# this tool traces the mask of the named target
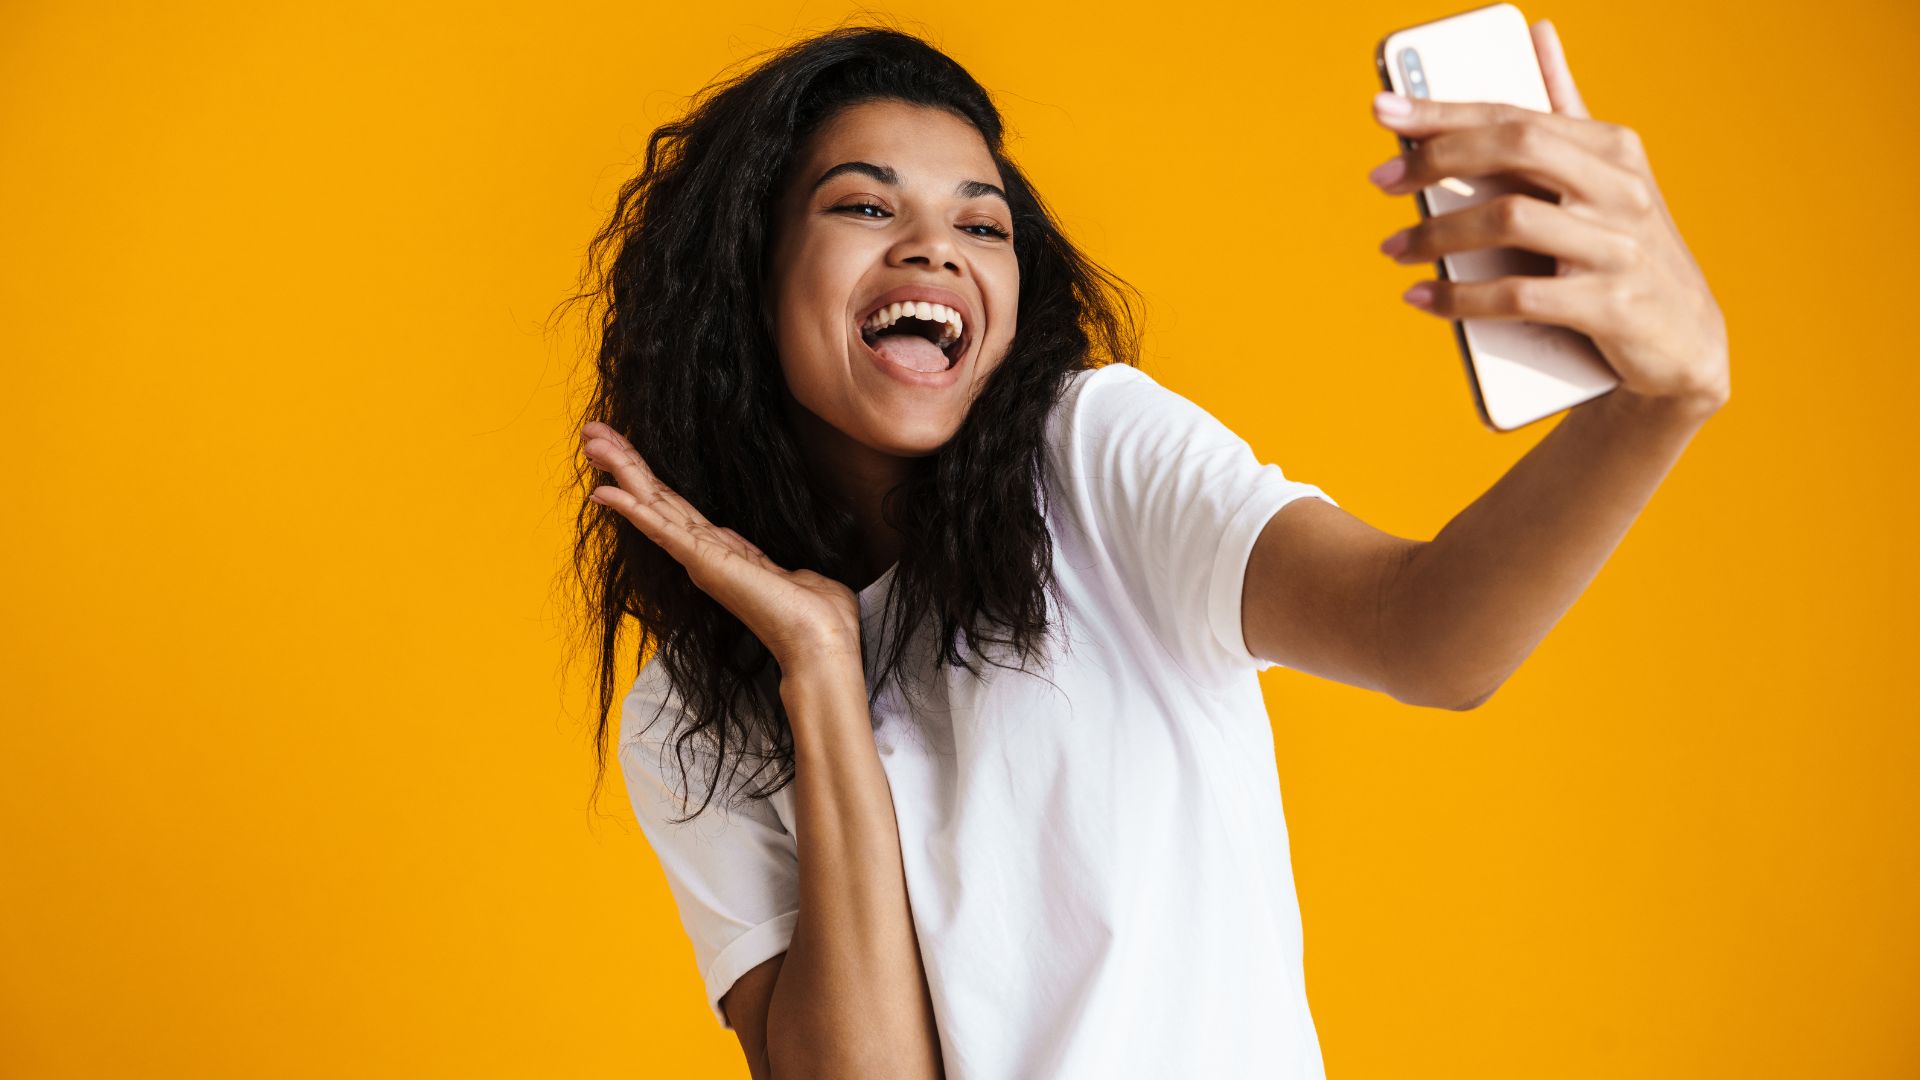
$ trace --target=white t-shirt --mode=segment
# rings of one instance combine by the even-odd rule
[[[1019,672],[982,664],[982,677],[946,668],[917,694],[923,710],[908,714],[895,686],[876,705],[876,742],[892,791],[908,895],[950,1080],[1323,1078],[1323,1064],[1304,983],[1302,936],[1272,739],[1257,672],[1273,665],[1248,653],[1240,623],[1244,572],[1257,535],[1280,507],[1301,495],[1329,499],[1317,486],[1289,479],[1207,412],[1132,366],[1116,364],[1077,373],[1048,423],[1048,515],[1061,598],[1046,665]],[[648,663],[624,703],[619,755],[638,819],[665,872],[713,1008],[741,974],[787,949],[798,914],[798,866],[792,788],[726,812],[722,798],[684,826],[660,754],[672,715],[636,738],[663,699],[676,708],[660,665]],[[859,594],[871,672],[889,572]]]

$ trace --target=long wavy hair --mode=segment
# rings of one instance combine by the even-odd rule
[[[641,173],[622,185],[612,216],[589,243],[585,290],[562,303],[588,299],[599,312],[595,378],[581,424],[597,419],[627,436],[660,479],[717,524],[733,527],[780,565],[850,582],[860,561],[855,519],[830,501],[808,470],[782,407],[784,381],[762,294],[778,186],[807,138],[839,110],[857,103],[891,99],[950,111],[979,130],[1005,182],[1020,276],[1017,333],[951,440],[913,465],[910,477],[884,499],[883,513],[905,540],[881,626],[900,628],[868,674],[871,706],[889,679],[899,676],[916,625],[934,627],[933,663],[979,672],[967,655],[1005,647],[1023,661],[1041,655],[1054,579],[1042,481],[1045,423],[1074,371],[1115,362],[1137,363],[1136,291],[1075,248],[1003,145],[1003,119],[987,92],[960,64],[917,36],[882,26],[854,24],[799,41],[696,94],[684,116],[651,132]],[[705,797],[689,819],[706,810],[727,770],[747,798],[765,798],[793,781],[793,744],[771,654],[736,617],[693,584],[683,567],[623,517],[584,498],[608,477],[581,458],[575,462],[579,502],[571,571],[585,601],[584,634],[598,639],[594,801],[605,777],[622,618],[632,616],[640,627],[639,654],[664,665],[685,720],[673,738],[682,766],[694,748],[711,762]]]

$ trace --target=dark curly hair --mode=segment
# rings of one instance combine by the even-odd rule
[[[640,174],[622,185],[612,217],[589,243],[586,290],[565,300],[601,303],[594,385],[580,425],[597,419],[628,437],[660,479],[719,525],[731,526],[784,568],[806,568],[856,587],[859,539],[853,515],[834,506],[808,472],[782,408],[784,380],[761,295],[778,187],[804,141],[837,111],[857,103],[892,100],[948,110],[978,129],[1000,171],[1013,217],[1019,288],[1016,334],[950,441],[914,463],[909,478],[886,495],[883,512],[904,540],[882,626],[902,627],[869,675],[870,703],[901,670],[908,643],[923,620],[937,628],[935,664],[978,671],[958,650],[1001,645],[1032,659],[1050,629],[1047,593],[1055,586],[1041,475],[1046,421],[1074,371],[1114,362],[1137,363],[1136,292],[1074,247],[1003,146],[1003,121],[988,93],[959,64],[919,37],[888,27],[854,24],[799,41],[697,94],[684,117],[652,131]],[[693,584],[685,569],[623,517],[584,498],[605,476],[581,459],[572,573],[589,612],[581,631],[598,639],[598,708],[594,740],[596,801],[605,774],[622,618],[639,623],[641,663],[653,648],[687,717],[674,744],[683,764],[694,739],[713,769],[697,816],[712,800],[722,771],[754,761],[747,798],[764,798],[792,782],[793,745],[772,656],[736,617]]]

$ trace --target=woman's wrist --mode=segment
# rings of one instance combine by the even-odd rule
[[[862,715],[866,713],[866,684],[863,666],[858,652],[849,653],[838,649],[813,652],[803,659],[781,665],[780,696],[790,715],[799,711],[816,713],[823,709],[840,710],[857,701]]]
[[[830,630],[816,629],[780,642],[771,651],[780,668],[783,680],[798,678],[817,679],[824,676],[843,677],[849,669],[863,679],[863,652],[857,622],[851,628]]]

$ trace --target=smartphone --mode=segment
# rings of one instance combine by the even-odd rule
[[[1499,3],[1394,31],[1380,41],[1375,59],[1384,88],[1410,97],[1459,102],[1499,102],[1550,113],[1551,104],[1526,17],[1511,3]],[[1471,318],[1451,321],[1481,422],[1495,432],[1511,431],[1604,394],[1617,386],[1619,380],[1589,337],[1567,327],[1516,320]],[[1555,258],[1517,248],[1494,248],[1443,255],[1438,263],[1442,280],[1472,282],[1512,275],[1557,275]],[[1449,177],[1414,194],[1423,219],[1463,209],[1506,193],[1531,189],[1510,177]],[[1398,135],[1403,152],[1414,149],[1418,142]]]

